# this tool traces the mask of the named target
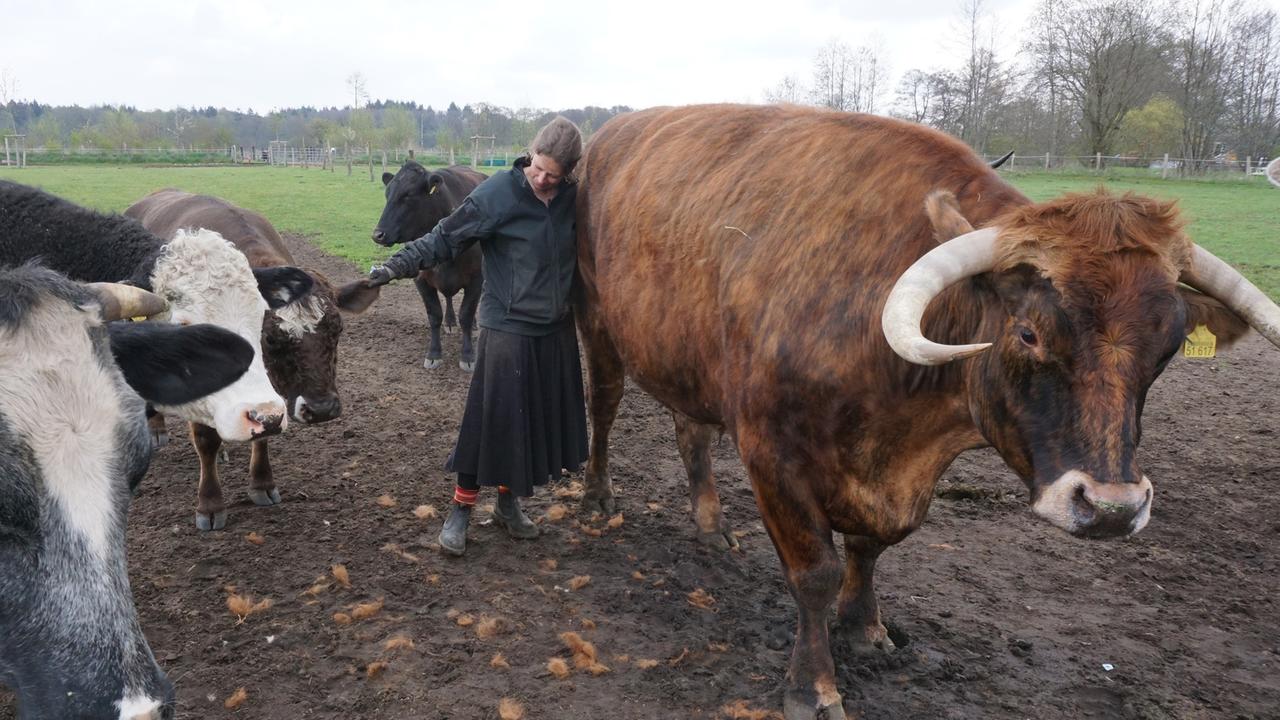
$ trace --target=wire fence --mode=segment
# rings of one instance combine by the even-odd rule
[[[365,145],[319,146],[296,146],[284,141],[272,141],[267,146],[239,145],[211,148],[185,147],[53,148],[25,146],[20,157],[15,150],[0,158],[0,166],[63,164],[181,164],[268,165],[322,169],[336,172],[340,168],[349,174],[365,170],[375,179],[377,170],[395,169],[411,157],[424,165],[470,165],[474,167],[509,167],[520,152],[511,148],[477,148],[474,154],[465,150],[443,148],[385,149]],[[1198,177],[1216,179],[1245,178],[1264,175],[1269,158],[1224,156],[1197,159],[1176,157],[1166,154],[1155,156],[1121,155],[1058,155],[1050,153],[1020,153],[1016,152],[999,167],[1001,172],[1117,173],[1165,178]],[[992,164],[1003,155],[985,154],[983,159]]]
[[[1104,155],[1100,153],[1085,155],[1022,154],[1015,151],[1014,155],[1001,165],[1001,170],[1026,171],[1055,171],[1104,173],[1113,170],[1147,171],[1146,174],[1163,178],[1194,176],[1263,176],[1270,158],[1264,156],[1239,158],[1231,155],[1208,158],[1182,158],[1164,154],[1157,156],[1119,155]],[[1000,155],[983,155],[984,159],[991,163],[1004,156]]]

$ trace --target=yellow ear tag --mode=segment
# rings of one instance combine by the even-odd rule
[[[1203,324],[1198,324],[1194,330],[1188,335],[1184,343],[1183,353],[1185,358],[1213,358],[1216,354],[1216,336]]]
[[[149,318],[146,316],[137,316],[130,318],[130,322],[142,322],[147,320]]]
[[[430,190],[428,194],[430,195],[435,193],[438,188],[438,185],[433,185]]]

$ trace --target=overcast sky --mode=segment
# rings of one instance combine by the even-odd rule
[[[890,92],[905,70],[958,66],[964,50],[959,32],[961,0],[755,1],[645,0],[542,3],[489,0],[434,2],[376,0],[336,3],[323,0],[227,0],[104,2],[100,0],[0,0],[0,69],[17,81],[16,97],[51,104],[126,104],[145,110],[213,106],[262,112],[284,107],[348,105],[352,99],[346,78],[361,72],[371,98],[409,100],[441,108],[452,102],[557,109],[590,105],[643,107],[704,102],[756,102],[784,76],[792,73],[808,84],[815,53],[834,38],[854,46],[879,43],[888,61]],[[1005,60],[1013,59],[1036,0],[985,0]]]

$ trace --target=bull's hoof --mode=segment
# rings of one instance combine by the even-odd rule
[[[788,692],[784,699],[784,714],[785,720],[846,720],[846,715],[843,709],[842,702],[838,699],[832,704],[820,707],[816,707],[799,699]]]
[[[706,531],[699,530],[697,534],[697,539],[699,543],[716,550],[736,550],[740,547],[737,539],[729,529],[724,530]]]
[[[612,493],[605,493],[595,492],[588,490],[584,495],[581,506],[584,512],[589,513],[598,512],[608,516],[612,516],[616,514],[616,503]]]
[[[459,367],[463,370],[469,373],[474,371],[475,365],[475,361],[471,361],[459,360]]]
[[[250,489],[248,492],[250,498],[257,506],[269,506],[281,503],[281,498],[277,488],[273,488],[269,490]]]
[[[153,431],[151,434],[151,445],[154,452],[168,445],[170,441],[170,436],[166,429],[159,431]]]
[[[423,363],[423,367],[429,370],[433,370],[439,367],[442,363],[442,358],[435,358],[427,357]]]
[[[198,530],[202,531],[221,530],[225,528],[227,513],[224,509],[223,511],[214,512],[211,516],[204,513],[197,512],[196,517],[196,525]]]
[[[832,629],[833,633],[837,633],[843,636],[847,633],[848,637],[845,641],[849,650],[859,657],[871,657],[889,655],[895,652],[898,648],[891,638],[887,629],[881,624],[868,626],[859,621],[853,621],[837,619]]]

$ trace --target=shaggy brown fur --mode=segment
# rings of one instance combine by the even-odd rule
[[[674,411],[700,538],[723,546],[731,543],[709,469],[707,444],[720,428],[734,437],[800,612],[786,699],[789,710],[838,706],[825,614],[836,601],[844,630],[868,647],[891,648],[872,588],[875,558],[920,525],[939,475],[963,449],[994,444],[1036,496],[1067,470],[1078,470],[1105,483],[1134,483],[1141,472],[1134,459],[1142,399],[1201,306],[1184,302],[1175,281],[1191,250],[1172,203],[1097,192],[1034,205],[955,139],[923,127],[884,118],[803,108],[716,105],[653,109],[614,118],[595,135],[583,163],[578,205],[579,255],[584,292],[577,314],[588,366],[593,448],[586,475],[588,506],[613,510],[606,443],[626,374]],[[945,343],[994,342],[991,351],[969,360],[931,368],[910,365],[891,351],[879,327],[885,299],[898,276],[939,241],[988,224],[1001,228],[1001,267],[943,291],[924,316],[926,336]],[[832,540],[833,531],[845,534],[847,555],[843,570]],[[693,169],[690,157],[715,159]]]

